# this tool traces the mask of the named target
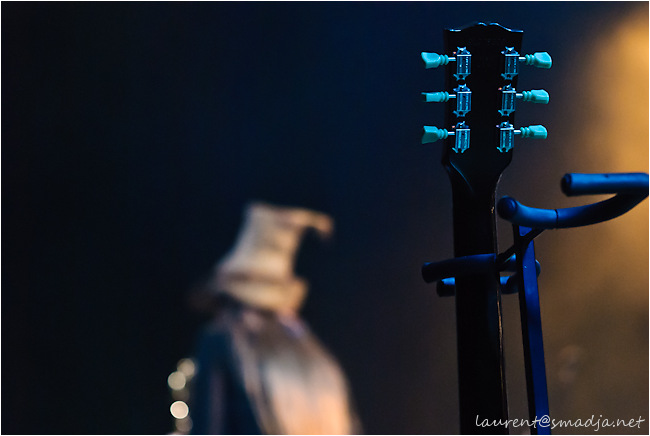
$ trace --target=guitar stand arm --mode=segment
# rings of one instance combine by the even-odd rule
[[[519,291],[518,281],[519,279],[516,273],[511,276],[500,276],[500,283],[502,291],[502,294],[517,294]],[[450,297],[455,295],[455,277],[441,279],[438,281],[436,291],[439,297]],[[509,259],[507,271],[516,272],[516,259],[514,255]],[[535,260],[536,274],[538,277],[541,271],[541,266],[539,262]]]
[[[475,274],[488,273],[495,271],[503,271],[516,272],[516,256],[512,255],[505,262],[501,263],[497,260],[501,257],[494,254],[476,255],[459,257],[439,262],[425,263],[422,268],[422,275],[427,284],[438,280],[437,289],[438,295],[442,297],[453,296],[455,292],[455,277],[464,276]],[[502,293],[507,294],[513,294],[518,292],[518,279],[516,274],[509,276],[500,277],[500,283],[502,287]],[[536,274],[539,276],[541,269],[539,262],[535,260],[536,266]]]
[[[476,255],[458,257],[438,262],[428,262],[423,264],[422,269],[422,275],[425,282],[429,283],[446,278],[475,274],[488,273],[495,270],[497,257],[496,254],[480,254]]]
[[[526,206],[507,196],[500,199],[497,205],[497,212],[503,218],[517,225],[539,229],[569,228],[589,225],[613,219],[627,212],[648,196],[648,174],[642,173],[579,174],[565,174],[561,184],[562,190],[567,196],[572,196],[592,194],[617,194],[610,199],[588,205],[561,209],[540,209]]]

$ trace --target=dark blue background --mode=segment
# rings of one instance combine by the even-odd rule
[[[519,83],[526,89],[544,87],[553,97],[566,91],[560,74],[570,70],[574,53],[606,24],[636,8],[647,15],[647,5],[618,2],[420,3],[2,3],[2,198],[3,202],[2,433],[164,433],[172,430],[166,378],[180,358],[190,354],[201,319],[186,306],[187,292],[233,244],[245,204],[252,199],[313,208],[331,214],[338,225],[335,238],[328,244],[306,239],[296,269],[313,284],[303,315],[339,359],[349,375],[366,433],[445,433],[458,431],[453,300],[440,300],[418,275],[423,260],[441,260],[452,255],[450,186],[440,161],[440,146],[419,146],[421,126],[443,122],[442,108],[422,105],[419,92],[443,89],[443,71],[424,70],[419,51],[442,51],[442,29],[481,20],[524,30],[524,51],[550,51],[559,70],[528,70]],[[526,173],[532,160],[556,182],[568,170],[549,156],[526,151],[517,156],[516,178],[503,191],[532,192]],[[528,108],[521,122],[550,124],[564,115],[556,108]]]

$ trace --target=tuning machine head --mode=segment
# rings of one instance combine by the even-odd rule
[[[525,127],[521,127],[520,129],[516,130],[513,125],[507,122],[503,122],[496,127],[499,129],[499,144],[497,148],[500,152],[505,153],[511,150],[514,146],[514,135],[520,135],[525,138],[538,139],[545,139],[547,136],[547,129],[542,125],[533,125]]]
[[[539,68],[549,69],[552,65],[552,60],[550,55],[546,52],[537,52],[533,54],[527,54],[524,56],[520,56],[518,52],[512,47],[506,47],[504,51],[500,52],[503,54],[505,63],[504,66],[504,71],[501,75],[507,80],[511,80],[518,75],[518,63],[523,61],[526,65],[530,65]]]
[[[460,84],[458,87],[454,88],[455,94],[450,94],[446,91],[436,92],[423,92],[422,94],[424,102],[446,102],[450,99],[456,99],[456,109],[452,112],[458,117],[464,117],[471,109],[471,90],[464,84]]]
[[[451,149],[456,153],[464,153],[470,146],[470,129],[465,122],[461,122],[455,126],[451,132],[446,129],[441,129],[434,126],[424,126],[423,130],[422,141],[421,139],[422,144],[432,143],[442,139],[445,139],[449,136],[455,136],[454,145]]]
[[[537,90],[524,91],[518,94],[512,85],[508,84],[498,89],[502,92],[502,104],[499,113],[503,116],[508,116],[515,111],[515,100],[520,99],[523,101],[541,104],[547,104],[549,101],[549,93],[543,89]]]
[[[452,56],[444,55],[428,52],[422,52],[421,55],[427,69],[432,68],[436,68],[442,65],[446,65],[452,61],[456,62],[456,72],[453,76],[459,81],[463,81],[467,76],[471,74],[471,54],[466,47],[458,47]]]

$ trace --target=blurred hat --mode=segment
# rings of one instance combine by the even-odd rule
[[[333,232],[333,220],[325,214],[302,208],[282,207],[256,202],[246,206],[244,222],[234,247],[215,267],[211,288],[219,292],[225,293],[245,304],[262,309],[288,313],[298,311],[306,295],[307,283],[294,275],[294,260],[297,249],[305,231],[311,227],[325,238]]]

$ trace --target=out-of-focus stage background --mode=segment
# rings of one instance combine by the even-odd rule
[[[517,124],[544,124],[550,132],[547,141],[517,140],[513,162],[501,180],[498,196],[507,194],[537,207],[564,207],[592,202],[599,198],[564,198],[558,184],[565,172],[648,172],[648,4],[619,2],[423,3],[2,3],[2,433],[164,433],[172,430],[167,379],[179,359],[190,355],[202,317],[191,312],[186,303],[188,292],[233,244],[245,206],[251,199],[312,208],[333,215],[337,234],[327,245],[308,237],[299,254],[297,272],[312,283],[303,316],[340,361],[350,379],[365,433],[453,433],[458,431],[454,299],[441,299],[420,279],[420,264],[453,256],[450,183],[440,163],[441,145],[419,145],[421,127],[443,123],[443,107],[421,103],[420,92],[443,90],[443,71],[423,69],[420,51],[442,52],[442,29],[482,20],[524,30],[524,52],[549,51],[555,64],[551,70],[523,69],[519,88],[548,90],[550,105],[518,105]],[[646,419],[640,429],[600,429],[600,433],[648,433],[648,201],[623,217],[587,228],[546,232],[537,241],[551,413],[557,418]],[[526,417],[517,297],[505,296],[505,334],[511,417]],[[501,248],[511,244],[510,227],[499,223]],[[562,433],[592,433],[593,429],[568,428]]]

